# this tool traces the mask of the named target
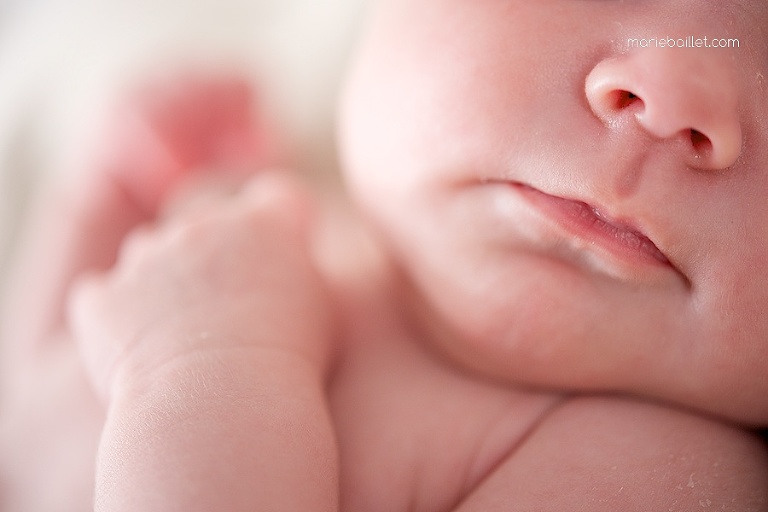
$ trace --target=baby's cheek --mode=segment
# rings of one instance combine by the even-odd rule
[[[768,317],[764,314],[768,306],[768,295],[765,285],[768,280],[768,274],[765,270],[765,250],[753,241],[731,242],[727,248],[714,247],[709,252],[709,260],[701,272],[705,278],[696,280],[690,303],[692,318],[688,322],[688,337],[676,341],[680,348],[678,356],[680,380],[691,397],[689,405],[706,408],[719,414],[750,423],[768,424]]]

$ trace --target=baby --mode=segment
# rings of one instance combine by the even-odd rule
[[[340,143],[350,204],[334,193],[311,199],[294,176],[270,171],[247,177],[248,170],[272,163],[261,131],[246,116],[247,95],[222,84],[189,84],[158,110],[142,105],[152,137],[125,134],[107,162],[36,232],[38,257],[19,270],[27,291],[4,326],[6,337],[28,347],[77,339],[90,381],[107,410],[96,458],[96,510],[475,511],[768,510],[768,455],[762,441],[745,429],[768,425],[768,320],[765,315],[768,241],[768,132],[764,77],[768,71],[768,5],[764,1],[380,0],[344,90],[340,115]],[[627,47],[630,39],[691,37],[739,41],[739,48]]]

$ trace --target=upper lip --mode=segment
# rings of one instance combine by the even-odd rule
[[[509,184],[531,192],[543,195],[555,201],[561,201],[563,205],[573,208],[575,215],[582,215],[602,224],[608,230],[613,230],[617,238],[621,237],[628,247],[632,245],[639,251],[661,264],[669,267],[679,274],[685,282],[689,283],[688,278],[673,261],[671,257],[665,252],[663,245],[659,243],[653,230],[648,229],[649,224],[647,221],[639,222],[636,217],[624,215],[611,211],[591,200],[572,197],[566,197],[546,192],[530,185],[521,182],[511,181],[505,181]]]

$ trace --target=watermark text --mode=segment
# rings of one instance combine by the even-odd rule
[[[740,48],[740,43],[739,39],[731,38],[715,38],[691,36],[674,38],[670,37],[636,38],[627,38],[627,44],[628,48]]]

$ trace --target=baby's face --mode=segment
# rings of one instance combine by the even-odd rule
[[[383,0],[349,80],[342,109],[342,146],[351,190],[403,264],[433,311],[446,319],[457,336],[444,338],[443,348],[456,359],[478,370],[513,381],[574,389],[626,391],[671,400],[745,421],[768,423],[768,30],[768,4],[763,0],[657,0],[638,2],[607,0]]]

